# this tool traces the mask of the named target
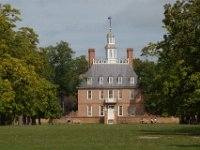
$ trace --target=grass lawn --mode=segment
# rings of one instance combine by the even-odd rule
[[[200,150],[200,125],[189,125],[167,124],[133,124],[111,125],[93,124],[71,125],[61,124],[50,125],[46,125],[36,126],[0,126],[0,150],[67,150],[132,150]]]

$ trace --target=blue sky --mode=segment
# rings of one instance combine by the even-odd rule
[[[109,30],[108,16],[112,16],[112,31],[116,37],[116,43],[118,51],[118,57],[122,58],[126,57],[126,48],[130,47],[134,48],[134,57],[140,57],[141,49],[150,42],[156,42],[161,40],[165,31],[162,27],[162,23],[164,8],[164,4],[169,3],[174,3],[176,0],[0,0],[0,3],[9,3],[13,7],[21,10],[21,15],[22,21],[18,23],[18,27],[26,26],[33,28],[35,32],[39,35],[40,42],[39,46],[46,47],[44,46],[54,45],[62,40],[68,42],[70,46],[75,52],[75,56],[87,55],[88,51],[88,48],[96,48],[96,58],[104,58],[105,56],[106,35]]]

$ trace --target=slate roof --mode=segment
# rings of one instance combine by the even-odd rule
[[[82,75],[83,80],[79,87],[77,88],[135,88],[137,87],[137,83],[138,77],[134,71],[129,64],[93,64],[89,69],[84,75]],[[92,84],[90,85],[87,84],[87,79],[88,77],[92,77]],[[108,78],[110,77],[113,77],[113,84],[109,84],[108,82]],[[99,83],[99,77],[103,77],[103,83],[101,86]],[[122,84],[118,84],[118,80],[117,82],[118,77],[122,77]],[[130,84],[130,77],[134,77],[134,84]]]

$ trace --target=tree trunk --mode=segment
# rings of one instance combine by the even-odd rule
[[[38,124],[41,125],[41,118],[38,118]]]
[[[36,118],[35,117],[31,117],[32,125],[36,125]]]

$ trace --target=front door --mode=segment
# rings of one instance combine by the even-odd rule
[[[114,122],[115,117],[114,116],[114,106],[108,106],[108,124],[113,124]]]

